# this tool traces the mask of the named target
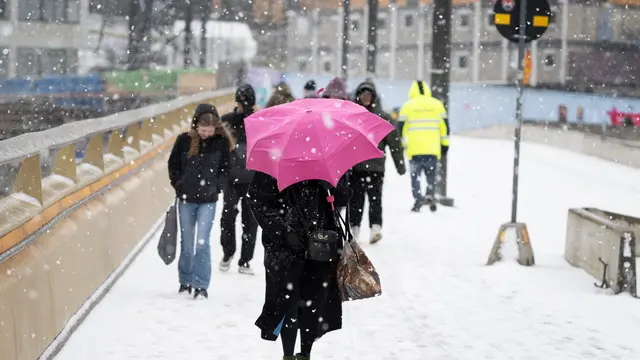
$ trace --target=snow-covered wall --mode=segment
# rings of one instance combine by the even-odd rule
[[[640,142],[637,142],[590,134],[582,132],[555,128],[546,128],[541,126],[525,125],[523,127],[522,137],[523,141],[528,141],[542,144],[597,157],[632,167],[640,168]],[[461,135],[481,138],[510,140],[514,138],[514,124],[503,124],[461,132]]]

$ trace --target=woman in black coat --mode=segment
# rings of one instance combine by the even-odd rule
[[[168,161],[168,166],[170,182],[176,193],[181,233],[181,250],[178,265],[180,287],[179,293],[193,294],[194,298],[207,298],[211,275],[210,237],[219,194],[222,190],[228,168],[229,154],[235,147],[235,139],[226,125],[220,121],[216,107],[209,104],[201,104],[196,107],[190,131],[181,134],[177,137]]]
[[[322,181],[306,181],[292,185],[281,192],[278,191],[276,178],[257,171],[249,189],[249,199],[252,210],[262,230],[262,240],[265,251],[266,288],[265,301],[262,312],[255,324],[262,330],[262,339],[275,341],[281,334],[285,359],[305,360],[309,358],[313,342],[328,332],[340,329],[342,325],[342,304],[338,289],[336,276],[338,261],[318,262],[306,258],[304,247],[300,246],[307,240],[309,232],[320,229],[327,230],[337,230],[336,221],[327,198],[327,189]],[[346,206],[349,190],[342,182],[337,189],[332,189],[336,206]],[[293,356],[298,328],[301,334],[301,354]],[[304,232],[305,224],[310,227]]]

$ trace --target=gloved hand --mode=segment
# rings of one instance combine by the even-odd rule
[[[404,166],[402,166],[398,169],[397,170],[398,174],[402,176],[403,175],[406,173],[406,167]]]
[[[448,152],[449,148],[449,146],[441,146],[441,153],[446,156]]]

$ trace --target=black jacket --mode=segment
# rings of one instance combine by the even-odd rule
[[[177,137],[168,161],[170,183],[175,190],[178,198],[191,203],[209,203],[217,201],[219,193],[223,190],[229,159],[229,151],[228,140],[222,136],[216,135],[201,142],[199,154],[189,157],[188,153],[190,146],[190,137],[188,133],[183,133]]]
[[[396,169],[400,174],[404,174],[406,170],[402,145],[398,132],[394,130],[385,137],[378,145],[379,149],[383,151],[388,147],[395,165]],[[365,90],[371,91],[374,97],[371,105],[365,108],[371,112],[374,113],[389,122],[391,122],[391,116],[380,108],[380,104],[374,84],[363,82],[357,88],[355,92],[355,102],[360,104],[359,97],[361,93]],[[368,160],[358,164],[352,169],[355,171],[385,172],[385,167],[386,157]]]
[[[230,154],[229,165],[229,172],[227,180],[231,183],[235,183],[246,184],[250,183],[254,175],[254,171],[246,169],[247,141],[246,136],[246,132],[243,120],[254,112],[251,110],[244,113],[238,113],[236,108],[235,110],[222,116],[221,120],[229,125],[236,139],[237,144],[235,150]]]
[[[262,240],[265,251],[266,288],[265,301],[262,312],[255,324],[262,330],[262,338],[269,340],[277,340],[273,332],[290,308],[294,306],[295,292],[299,294],[302,301],[314,305],[300,307],[299,320],[301,328],[305,328],[313,338],[318,338],[330,331],[340,329],[342,325],[342,304],[337,285],[337,262],[318,262],[306,259],[304,251],[290,245],[286,237],[295,234],[300,240],[305,238],[301,217],[305,217],[305,222],[312,223],[312,228],[335,230],[337,225],[329,204],[326,200],[326,190],[319,181],[305,181],[292,185],[281,192],[278,191],[276,178],[257,171],[248,191],[248,200],[255,218],[262,229]],[[342,180],[337,189],[332,190],[336,206],[346,206],[349,196],[349,191]]]

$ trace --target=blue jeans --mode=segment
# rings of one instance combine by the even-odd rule
[[[180,285],[190,285],[195,288],[208,289],[210,283],[211,273],[211,261],[210,238],[215,215],[216,203],[190,203],[179,200],[179,217],[181,233],[181,251],[178,264],[179,278]]]
[[[437,156],[433,155],[414,155],[410,161],[412,192],[414,199],[419,200],[423,198],[421,190],[421,178],[423,173],[425,174],[427,183],[425,195],[427,196],[431,196],[435,195],[437,162],[438,162]]]

